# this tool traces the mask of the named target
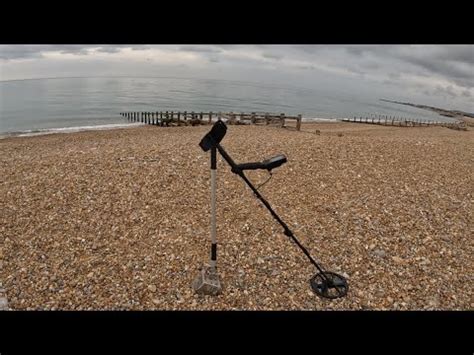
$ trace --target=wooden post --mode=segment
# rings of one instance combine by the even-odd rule
[[[302,116],[303,115],[299,114],[297,119],[297,123],[296,127],[297,131],[300,131],[301,130]]]
[[[268,125],[269,123],[269,114],[267,113],[265,113],[265,124]]]
[[[212,110],[210,113],[209,111],[208,123],[211,124],[212,122],[212,114],[213,116]]]
[[[285,125],[285,115],[286,114],[282,113],[280,115],[280,128],[283,128]]]

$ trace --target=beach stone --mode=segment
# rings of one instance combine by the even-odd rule
[[[8,310],[8,302],[6,297],[4,297],[0,296],[0,310]]]
[[[157,289],[155,285],[149,285],[148,288],[148,290],[154,293],[154,291],[155,293]]]
[[[404,259],[401,258],[397,256],[393,256],[392,259],[396,264],[401,265],[405,263]]]
[[[438,297],[434,297],[432,298],[428,301],[428,305],[433,308],[438,308],[439,306],[439,299]]]
[[[386,253],[385,251],[380,249],[377,249],[373,251],[373,254],[378,257],[380,258],[384,258],[386,257]]]

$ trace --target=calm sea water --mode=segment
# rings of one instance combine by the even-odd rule
[[[340,118],[378,114],[436,120],[450,120],[429,111],[380,101],[380,97],[359,97],[356,92],[352,95],[340,92],[279,86],[231,81],[167,78],[117,78],[64,78],[12,81],[0,82],[0,133],[34,131],[78,127],[119,125],[128,123],[117,113],[125,111],[157,111],[161,110],[204,111],[264,112],[294,114],[302,114],[304,118]]]

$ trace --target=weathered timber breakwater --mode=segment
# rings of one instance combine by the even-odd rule
[[[181,126],[211,124],[213,118],[218,119],[225,118],[228,124],[277,124],[281,127],[286,127],[286,122],[291,121],[296,122],[296,128],[299,132],[301,128],[302,115],[294,116],[289,116],[283,113],[278,114],[262,113],[246,113],[220,112],[216,113],[210,112],[188,112],[161,111],[157,112],[124,112],[119,114],[131,122],[139,122],[152,125],[163,126]]]
[[[370,124],[374,124],[387,126],[408,127],[436,127],[434,126],[442,127],[459,130],[467,130],[465,121],[453,122],[445,122],[428,120],[422,119],[410,118],[394,117],[396,116],[379,115],[377,116],[373,115],[369,117],[360,117],[346,118],[341,120],[344,122],[359,123]]]

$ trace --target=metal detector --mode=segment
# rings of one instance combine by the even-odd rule
[[[202,149],[206,152],[211,150],[211,237],[212,241],[211,250],[211,258],[210,267],[203,269],[194,283],[194,288],[198,293],[217,294],[221,289],[217,274],[216,267],[217,248],[216,239],[215,198],[216,160],[216,152],[218,151],[224,159],[230,166],[232,172],[240,176],[251,189],[255,195],[264,205],[269,211],[276,221],[283,227],[285,235],[291,238],[307,257],[312,264],[316,267],[319,272],[310,279],[310,284],[314,292],[319,296],[323,298],[332,299],[343,297],[348,293],[348,284],[346,278],[339,274],[324,270],[315,260],[308,251],[298,240],[293,233],[277,214],[249,180],[244,173],[245,170],[254,170],[261,169],[266,170],[271,174],[272,170],[287,162],[287,158],[283,155],[279,155],[261,162],[256,162],[236,164],[220,144],[226,133],[227,128],[224,122],[218,120],[213,126],[210,132],[206,134],[199,144]]]

